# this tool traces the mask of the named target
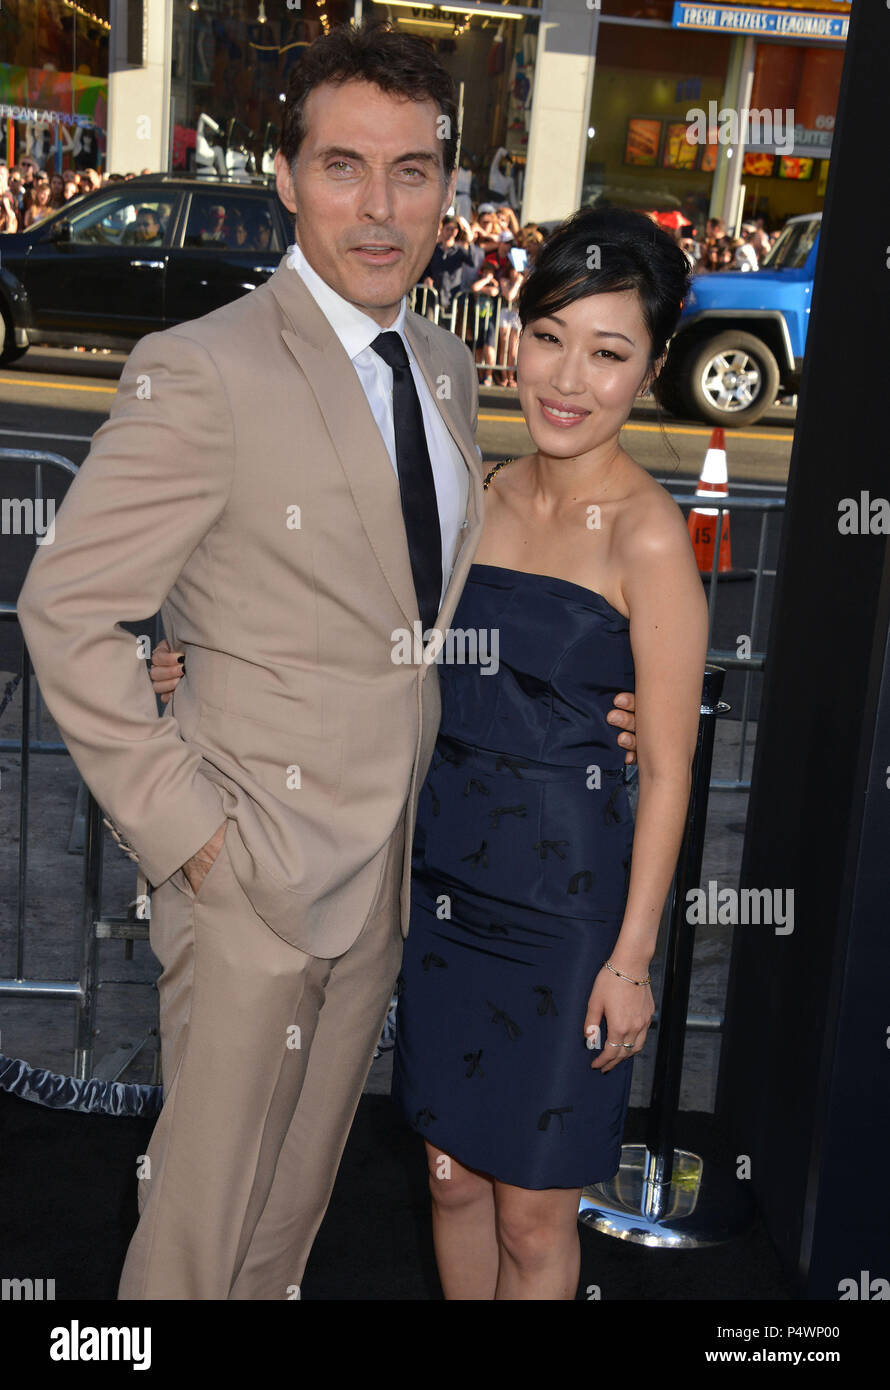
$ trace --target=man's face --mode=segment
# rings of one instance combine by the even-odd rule
[[[280,150],[275,159],[279,196],[296,217],[296,238],[311,267],[338,293],[386,328],[395,319],[402,296],[417,282],[435,247],[440,220],[454,198],[456,170],[445,184],[442,141],[437,136],[438,107],[432,100],[418,102],[385,93],[370,82],[351,80],[340,85],[326,83],[310,91],[304,106],[305,135],[297,157],[293,179]]]
[[[147,241],[156,238],[159,233],[159,225],[154,214],[142,210],[137,216],[135,227],[136,238],[141,241]]]
[[[36,163],[27,159],[23,159],[20,163],[20,167],[22,171],[24,182],[28,183],[32,182],[36,171]]]

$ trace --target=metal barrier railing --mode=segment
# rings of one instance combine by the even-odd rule
[[[14,975],[0,979],[0,998],[60,1001],[75,1006],[73,1076],[81,1080],[92,1075],[98,971],[98,940],[126,934],[131,939],[148,938],[148,926],[125,917],[103,918],[100,904],[103,855],[102,811],[90,793],[87,797],[83,832],[84,872],[79,931],[77,980],[28,979],[25,975],[25,939],[27,896],[31,753],[68,753],[64,742],[43,740],[40,728],[42,705],[38,684],[34,681],[36,739],[31,737],[31,691],[33,670],[26,644],[22,639],[22,674],[20,680],[10,682],[3,703],[4,709],[20,684],[22,697],[21,737],[0,741],[0,749],[20,752],[19,833],[14,948]],[[77,475],[77,465],[61,455],[40,451],[0,448],[0,463],[25,462],[34,466],[33,502],[45,502],[44,469],[45,465],[70,477]],[[17,622],[17,605],[4,601],[0,605],[0,621]],[[155,641],[160,622],[155,616]]]
[[[710,790],[749,791],[751,784],[744,771],[747,751],[751,701],[751,680],[755,672],[763,673],[767,654],[765,650],[752,650],[749,656],[741,658],[736,651],[714,648],[713,641],[719,585],[718,567],[724,514],[735,512],[759,512],[761,516],[758,540],[756,567],[753,571],[753,592],[750,619],[750,636],[753,643],[760,618],[769,520],[772,514],[784,512],[785,497],[759,496],[695,498],[695,494],[674,492],[670,495],[678,505],[688,511],[704,509],[715,512],[713,561],[709,582],[708,607],[708,662],[727,669],[744,670],[745,674],[740,713],[740,740],[737,773],[734,778],[711,778]]]
[[[77,465],[64,456],[50,452],[19,449],[0,448],[0,464],[16,461],[31,462],[34,467],[33,501],[35,505],[46,501],[44,490],[44,465],[48,465],[71,477],[77,474]],[[65,752],[65,745],[59,742],[45,743],[41,738],[42,716],[42,702],[38,688],[35,715],[37,738],[30,746],[31,752]],[[15,605],[0,601],[0,620],[14,620],[16,615]],[[11,698],[19,682],[14,680],[4,696],[0,709],[0,713]],[[0,740],[0,751],[13,751],[20,745],[14,740]],[[22,682],[26,679],[23,665]]]
[[[505,316],[514,308],[499,295],[493,296],[482,292],[460,291],[453,294],[447,308],[442,305],[440,295],[435,288],[418,283],[408,292],[408,306],[414,311],[463,339],[475,354],[486,344],[495,350],[489,361],[477,361],[477,371],[485,373],[514,374],[516,367],[515,338],[511,352],[511,335],[516,326]],[[503,356],[497,355],[503,347]]]

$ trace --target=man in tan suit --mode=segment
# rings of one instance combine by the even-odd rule
[[[482,525],[483,497],[475,430],[479,394],[471,356],[463,341],[405,309],[404,294],[423,272],[454,191],[456,114],[452,82],[422,41],[379,28],[335,31],[308,49],[291,83],[277,163],[279,194],[296,216],[297,242],[266,284],[227,307],[140,341],[125,364],[115,402],[57,516],[54,545],[40,547],[21,592],[19,615],[42,691],[80,771],[152,883],[150,942],[164,970],[159,980],[164,1102],[140,1183],[140,1220],[125,1262],[119,1297],[134,1299],[295,1299],[385,1016],[408,923],[410,850],[417,795],[432,754],[440,713],[436,670],[393,661],[394,634],[418,622],[424,605],[448,628]],[[430,609],[428,554],[419,553],[391,396],[405,349],[428,448],[426,498],[435,502],[429,542],[441,572]],[[188,674],[160,719],[136,639],[118,625],[159,610],[170,645],[186,652]]]

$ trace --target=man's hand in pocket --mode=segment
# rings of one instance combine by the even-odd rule
[[[213,864],[224,842],[228,820],[226,819],[203,848],[190,858],[182,867],[186,878],[196,896],[203,881]]]

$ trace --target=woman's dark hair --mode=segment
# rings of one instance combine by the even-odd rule
[[[417,101],[432,100],[446,119],[447,136],[442,140],[444,173],[446,181],[454,169],[457,144],[458,124],[457,92],[452,78],[437,58],[432,43],[427,39],[397,31],[389,21],[372,20],[355,27],[341,23],[316,39],[306,50],[290,76],[282,120],[280,148],[291,169],[305,134],[303,111],[306,98],[313,88],[327,82],[338,84],[350,80],[363,80],[374,84],[384,92],[403,96]]]
[[[560,312],[561,308],[581,298],[597,294],[630,290],[637,292],[651,341],[650,366],[662,355],[676,327],[690,285],[691,271],[687,257],[674,240],[645,214],[601,205],[578,210],[561,223],[545,240],[518,295],[516,304],[523,330],[531,321]],[[656,381],[652,390],[658,403],[660,382]]]

